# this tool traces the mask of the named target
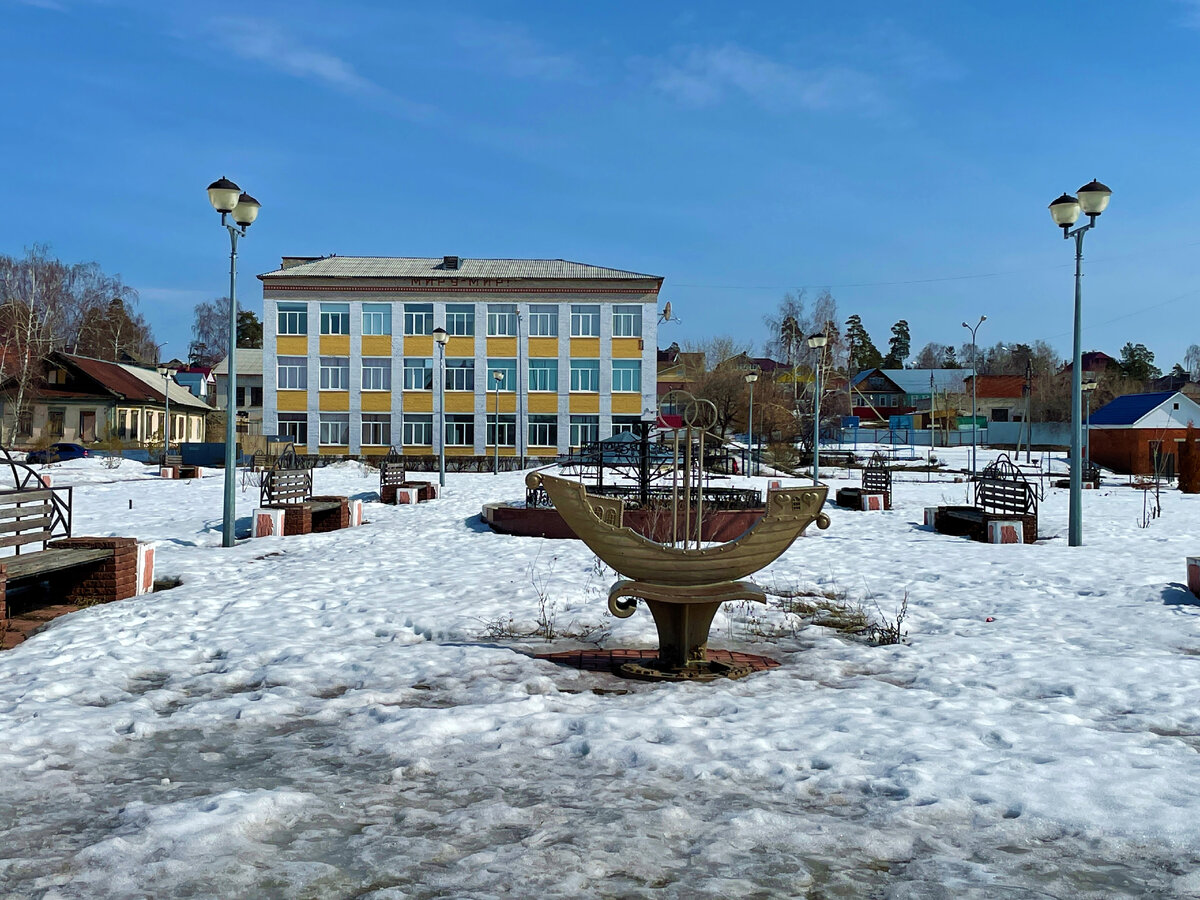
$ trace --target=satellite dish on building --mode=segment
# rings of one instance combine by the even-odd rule
[[[670,301],[667,301],[664,305],[664,307],[660,316],[660,321],[667,322],[672,321],[672,305]]]

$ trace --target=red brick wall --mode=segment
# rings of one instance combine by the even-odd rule
[[[133,538],[76,537],[53,541],[48,544],[48,549],[112,549],[113,557],[90,566],[67,570],[62,576],[63,601],[70,603],[85,601],[113,601],[135,596],[137,588],[137,540]]]
[[[1093,428],[1090,432],[1090,458],[1100,465],[1122,474],[1149,475],[1154,472],[1150,452],[1150,442],[1162,441],[1164,453],[1177,453],[1179,446],[1176,441],[1185,437],[1186,429],[1115,429]],[[1179,462],[1177,455],[1176,470]]]

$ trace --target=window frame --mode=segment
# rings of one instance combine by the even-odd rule
[[[529,361],[529,375],[528,388],[529,392],[558,393],[558,381],[559,363],[558,359],[532,358]],[[544,387],[538,385],[544,380],[550,381],[550,386]],[[548,372],[551,376],[546,380],[537,376]]]
[[[390,414],[382,413],[362,413],[360,428],[360,446],[386,447],[391,445],[391,426],[392,422]],[[377,440],[368,440],[368,426],[374,433],[377,429],[379,436]]]
[[[276,332],[278,336],[308,336],[307,328],[308,304],[300,302],[279,302],[277,306],[277,313]]]
[[[570,359],[570,393],[598,393],[600,389],[600,359]],[[585,380],[581,377],[585,373],[589,373],[590,377],[586,379],[590,384],[594,378],[594,388],[581,386]]]
[[[599,304],[571,304],[571,337],[600,338],[600,326],[601,308]],[[586,322],[590,328],[594,327],[594,332],[583,330]]]
[[[431,336],[434,329],[434,308],[432,303],[405,303],[403,307],[403,336]],[[424,330],[414,330],[420,328]]]
[[[582,447],[599,440],[599,416],[593,415],[571,415],[569,423],[571,447]],[[582,436],[582,428],[587,428],[589,434],[593,436],[590,441],[576,440]],[[578,421],[585,419],[589,421]]]
[[[611,389],[613,393],[641,393],[641,360],[623,359],[619,360],[613,359],[611,366]],[[636,373],[635,387],[626,387],[627,380],[624,375],[631,372]],[[618,386],[618,372],[622,373],[621,386]]]
[[[391,388],[391,357],[361,357],[360,390],[364,392],[389,392]],[[368,372],[383,372],[380,378],[368,377]],[[373,385],[376,380],[380,382],[379,386]],[[371,386],[367,386],[369,381],[373,382]],[[370,367],[367,363],[374,363]]]
[[[402,417],[401,438],[403,446],[426,447],[433,447],[434,418],[432,414],[407,414]],[[427,435],[427,441],[415,441],[411,439],[419,427],[423,436]]]
[[[615,305],[613,308],[612,333],[613,338],[642,338],[642,307],[634,305]],[[618,322],[631,322],[631,329],[627,334],[618,327]]]
[[[348,413],[319,413],[319,446],[350,446],[350,418]],[[326,427],[339,426],[339,429],[344,426],[344,431],[340,432],[338,436],[344,436],[345,440],[326,440],[327,433]]]
[[[444,447],[474,447],[474,414],[444,414]],[[452,432],[455,436],[455,440],[450,439]]]
[[[528,446],[533,447],[558,447],[558,415],[529,415],[527,424],[528,432]],[[540,437],[542,432],[534,432],[535,427],[549,429],[546,434],[553,439],[545,443],[535,439],[535,434]]]
[[[529,337],[547,337],[557,338],[559,334],[559,306],[552,304],[531,304],[529,308]],[[542,325],[546,322],[550,323],[550,330],[546,331],[542,329]]]
[[[350,305],[346,303],[321,303],[319,312],[320,326],[320,336],[348,336],[350,332]],[[340,328],[345,330],[332,330],[335,324]]]
[[[432,391],[434,384],[435,369],[433,359],[422,357],[405,357],[402,364],[403,378],[403,391]],[[410,375],[414,372],[425,372],[426,387],[416,387],[410,386]],[[409,363],[419,363],[424,364],[419,367]]]
[[[279,412],[277,423],[277,433],[291,437],[294,445],[308,447],[308,413]]]
[[[519,332],[518,319],[518,309],[516,304],[496,304],[488,303],[486,312],[487,320],[487,337],[517,337]],[[499,330],[502,325],[509,330]]]
[[[449,357],[444,360],[446,381],[444,389],[448,392],[454,391],[461,392],[475,392],[475,357]]]
[[[350,391],[350,357],[329,356],[327,357],[319,357],[320,367],[319,391]],[[339,365],[327,365],[327,360],[335,360],[344,363]],[[331,385],[335,381],[344,381],[344,386],[339,387]],[[340,372],[342,377],[335,379],[331,376],[335,372]]]
[[[506,376],[500,388],[500,393],[515,393],[517,386],[518,369],[516,358],[488,358],[487,363],[487,385],[486,390],[490,393],[494,393],[496,388],[492,373],[496,371],[504,371]]]
[[[499,425],[502,439],[499,445],[501,447],[516,447],[517,429],[517,418],[515,413],[501,413]],[[495,433],[496,429],[496,416],[493,412],[486,415],[485,433],[487,446],[496,447]],[[511,441],[507,439],[511,436]]]
[[[476,330],[475,322],[476,312],[473,304],[446,304],[445,311],[446,323],[444,327],[448,334],[453,337],[474,337]]]
[[[362,318],[362,336],[390,336],[392,332],[392,305],[385,303],[363,303],[361,312]],[[383,330],[371,330],[376,327],[374,323],[378,317],[380,323],[378,327]]]

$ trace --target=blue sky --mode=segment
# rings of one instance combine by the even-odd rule
[[[170,356],[186,351],[193,303],[226,293],[228,242],[203,194],[207,183],[226,174],[264,203],[239,257],[243,303],[261,308],[260,274],[286,254],[559,257],[659,274],[680,321],[660,331],[660,345],[723,333],[762,344],[763,320],[787,290],[832,288],[843,318],[857,311],[880,346],[898,317],[910,321],[914,351],[928,341],[961,343],[961,321],[988,314],[979,342],[1049,340],[1064,356],[1070,349],[1073,252],[1052,226],[1046,205],[1095,177],[1114,188],[1112,204],[1085,245],[1085,346],[1117,354],[1125,340],[1144,341],[1167,370],[1200,335],[1196,164],[1200,142],[1200,1],[1068,2],[638,3],[135,2],[131,0],[0,0],[0,71],[7,103],[0,153],[7,188],[0,252],[16,255],[32,242],[47,242],[66,261],[96,260],[141,291],[141,307]]]

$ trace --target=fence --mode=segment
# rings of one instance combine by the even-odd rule
[[[841,430],[840,442],[844,446],[873,443],[924,446],[930,446],[930,431],[921,429],[845,428]],[[999,447],[1015,447],[1018,443],[1025,446],[1028,424],[1020,422],[991,422],[985,427],[981,427],[975,432],[974,439],[978,444]],[[1034,422],[1032,426],[1032,445],[1039,448],[1066,448],[1070,442],[1070,424],[1056,422],[1040,423]],[[937,430],[935,446],[970,446],[973,441],[972,431],[968,428],[949,432]]]

